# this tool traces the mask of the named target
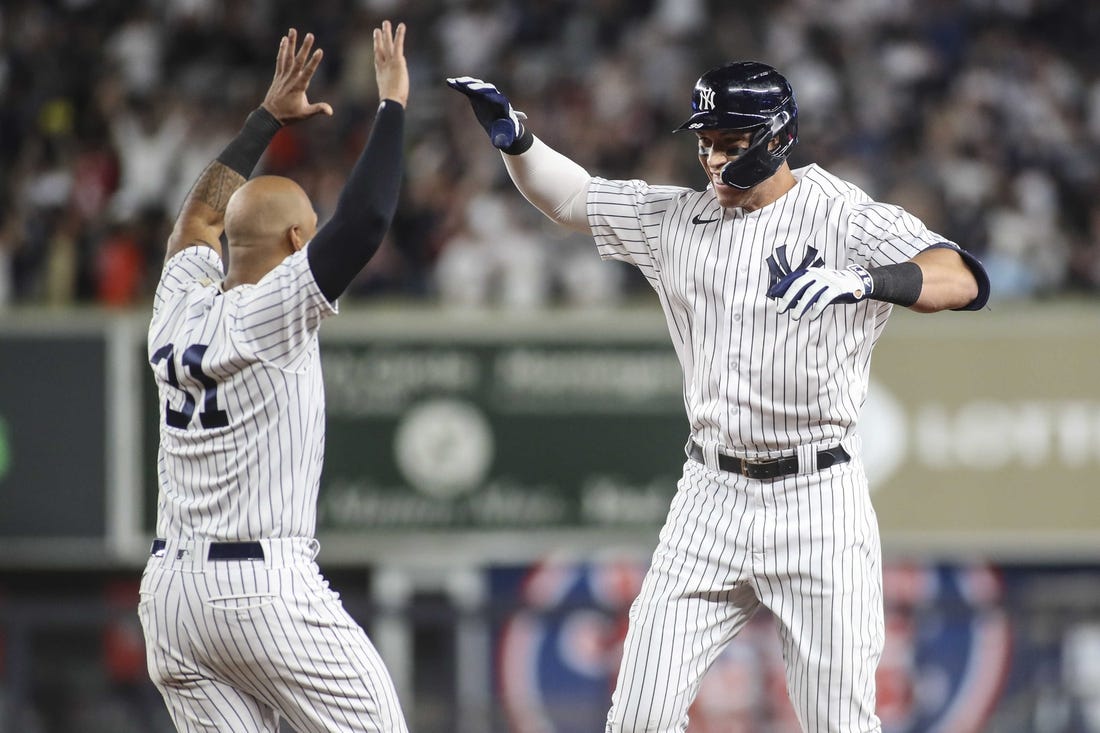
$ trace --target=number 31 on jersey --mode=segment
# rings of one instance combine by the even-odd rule
[[[197,387],[201,394],[203,405],[199,415],[200,425],[206,429],[225,427],[229,424],[228,413],[218,408],[217,395],[217,382],[202,370],[201,361],[209,345],[204,344],[194,344],[182,351],[180,362],[183,369],[190,377],[188,386],[182,385],[178,377],[175,356],[175,345],[170,343],[156,349],[150,361],[154,366],[167,359],[167,381],[174,388],[183,393],[184,402],[180,410],[173,409],[168,401],[165,406],[166,424],[172,427],[185,429],[189,427],[196,409],[197,399],[188,387]]]

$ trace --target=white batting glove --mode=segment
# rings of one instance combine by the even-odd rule
[[[873,281],[867,270],[859,265],[852,265],[842,270],[814,267],[795,271],[783,278],[769,289],[768,296],[776,299],[779,313],[790,311],[792,317],[796,320],[808,315],[811,320],[820,317],[827,307],[834,304],[847,304],[859,302],[869,297],[873,290]]]

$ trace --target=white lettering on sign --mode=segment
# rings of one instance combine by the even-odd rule
[[[354,417],[384,414],[400,414],[416,399],[425,393],[466,392],[476,388],[482,373],[476,355],[458,350],[390,349],[380,348],[365,351],[333,350],[325,354],[325,385],[329,417]]]
[[[652,409],[665,410],[682,406],[682,372],[671,350],[659,349],[605,350],[597,349],[565,349],[545,350],[520,348],[504,351],[498,356],[493,367],[493,388],[513,409],[550,410]]]
[[[1100,463],[1100,403],[1079,401],[1036,401],[1014,402],[988,400],[969,402],[955,407],[932,402],[917,409],[914,419],[914,446],[917,460],[929,468],[940,470],[967,469],[987,471],[1013,467],[1036,469],[1043,467],[1077,469]]]

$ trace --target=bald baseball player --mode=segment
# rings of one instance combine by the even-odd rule
[[[593,235],[601,257],[631,263],[643,273],[659,297],[683,372],[684,396],[690,427],[683,473],[640,593],[632,605],[627,638],[607,721],[607,732],[684,731],[691,705],[706,669],[760,607],[768,608],[778,621],[790,698],[805,732],[864,733],[882,730],[875,712],[875,671],[884,643],[880,542],[855,429],[867,392],[870,355],[895,303],[920,312],[981,309],[988,298],[989,282],[978,260],[896,206],[873,202],[862,190],[815,165],[792,170],[785,160],[797,139],[797,109],[791,86],[778,71],[760,62],[735,62],[705,72],[693,89],[691,117],[679,129],[694,132],[706,190],[597,178],[532,135],[524,118],[493,85],[468,77],[448,79],[449,85],[467,96],[521,193],[555,223]]]
[[[290,179],[267,175],[247,180],[279,127],[331,111],[329,104],[309,102],[306,91],[323,55],[310,33],[299,42],[294,28],[281,38],[273,81],[261,106],[250,114],[241,132],[203,172],[184,203],[168,243],[165,264],[155,295],[147,347],[161,402],[157,537],[142,579],[139,614],[145,634],[149,674],[161,692],[177,730],[189,733],[258,731],[276,733],[283,717],[300,733],[359,731],[404,733],[407,728],[390,675],[368,637],[347,612],[316,566],[316,506],[325,442],[325,407],[318,339],[319,325],[337,312],[336,300],[377,249],[395,213],[401,176],[404,115],[409,85],[404,50],[405,26],[386,23],[374,31],[374,61],[381,102],[367,142],[346,183],[330,220],[321,228],[306,191]],[[224,228],[229,267],[224,271],[220,240]]]

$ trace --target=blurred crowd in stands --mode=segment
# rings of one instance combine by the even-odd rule
[[[862,185],[874,198],[904,205],[936,230],[982,256],[1001,300],[1100,292],[1100,52],[1100,3],[1059,0],[312,0],[4,0],[0,5],[0,304],[143,304],[150,298],[172,221],[194,178],[228,141],[268,87],[279,36],[291,27],[314,32],[326,55],[310,98],[331,103],[337,114],[280,131],[259,170],[292,176],[308,191],[323,223],[357,155],[376,109],[371,30],[383,18],[406,21],[412,85],[404,192],[390,237],[347,298],[411,297],[458,305],[612,304],[647,288],[627,267],[600,262],[589,239],[557,230],[521,199],[463,99],[443,84],[446,76],[469,75],[493,81],[529,116],[532,131],[597,175],[703,187],[693,136],[670,133],[689,113],[691,87],[702,72],[729,59],[758,59],[775,65],[792,80],[800,108],[800,142],[790,160],[794,166],[815,162]]]

